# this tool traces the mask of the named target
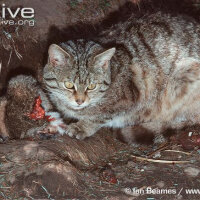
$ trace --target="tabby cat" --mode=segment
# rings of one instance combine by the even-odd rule
[[[91,41],[82,40],[68,41],[59,45],[53,44],[49,47],[49,55],[48,62],[44,68],[43,77],[45,88],[48,98],[44,99],[43,106],[48,112],[47,99],[59,111],[51,115],[58,120],[52,121],[50,126],[54,126],[60,134],[67,134],[78,139],[83,139],[91,136],[103,127],[121,128],[124,135],[132,134],[134,137],[134,131],[138,131],[137,127],[148,132],[152,132],[158,134],[169,128],[177,129],[200,123],[200,25],[194,19],[184,16],[172,16],[168,14],[157,13],[150,15],[144,16],[138,19],[133,17],[125,22],[117,24],[102,33]],[[60,116],[64,119],[73,118],[79,121],[66,126]]]

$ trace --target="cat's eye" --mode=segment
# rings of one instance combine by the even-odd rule
[[[68,89],[73,89],[74,88],[74,84],[70,82],[64,82],[65,87]]]
[[[96,84],[91,84],[86,88],[89,90],[94,90],[96,88]]]

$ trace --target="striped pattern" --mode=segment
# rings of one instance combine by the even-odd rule
[[[44,80],[51,99],[57,108],[66,117],[72,117],[80,120],[77,124],[78,127],[84,127],[82,131],[83,138],[92,135],[102,126],[123,127],[136,125],[140,125],[149,130],[158,133],[168,128],[180,128],[186,125],[192,125],[200,122],[199,112],[200,108],[200,89],[200,25],[191,18],[183,16],[172,16],[160,13],[157,13],[137,19],[132,17],[126,22],[117,24],[109,29],[104,31],[91,41],[79,40],[73,41],[69,41],[60,45],[70,56],[65,65],[55,68],[49,62],[44,69]],[[87,96],[87,105],[82,109],[77,110],[73,107],[75,94],[63,89],[62,83],[66,80],[74,83],[79,90]],[[109,68],[106,72],[99,68],[95,67],[94,57],[102,52],[113,47],[116,47],[116,52],[110,61]],[[88,93],[83,89],[90,83],[99,84],[99,88],[93,92]],[[92,124],[96,124],[88,128],[87,123]]]

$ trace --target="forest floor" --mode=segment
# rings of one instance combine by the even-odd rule
[[[187,199],[196,200],[200,199],[200,148],[199,127],[195,127],[194,129],[184,130],[176,136],[172,136],[168,142],[158,145],[139,145],[137,148],[133,146],[123,144],[115,139],[113,143],[111,142],[112,134],[105,141],[110,147],[104,151],[112,152],[106,157],[94,151],[88,162],[90,166],[81,164],[71,169],[71,159],[66,160],[66,156],[58,155],[55,150],[49,149],[49,144],[54,145],[68,140],[68,138],[43,141],[15,141],[15,140],[0,144],[0,199],[103,199],[116,200],[137,199],[141,200],[174,199]],[[27,7],[31,7],[35,9],[34,26],[22,26],[18,25],[14,26],[0,25],[0,61],[1,65],[0,84],[0,94],[6,93],[6,84],[11,76],[18,74],[31,74],[40,81],[42,73],[41,72],[47,58],[47,52],[48,46],[52,43],[57,43],[77,38],[89,38],[98,33],[103,29],[110,26],[120,20],[125,20],[129,17],[131,12],[139,13],[149,9],[154,11],[154,7],[167,10],[171,5],[176,5],[180,8],[179,12],[193,13],[194,17],[199,18],[199,0],[187,1],[181,1],[181,4],[170,1],[169,5],[165,7],[165,1],[154,1],[146,5],[141,4],[139,0],[56,0],[47,0],[43,1],[37,0],[5,0],[6,6],[15,9],[19,6]],[[56,161],[56,168],[59,173],[54,174],[48,172],[44,172],[46,168],[51,168],[55,163]],[[65,177],[63,176],[74,170],[74,183],[70,180],[70,176]],[[96,140],[101,136],[94,136],[94,145],[91,141],[91,148],[96,148]],[[38,147],[34,152],[30,152],[26,149],[29,144],[28,150],[32,144],[31,151]],[[92,156],[99,156],[97,160],[93,162]],[[80,144],[87,147],[87,140]],[[186,189],[199,189],[199,191],[189,191]],[[14,157],[17,151],[19,157]],[[173,13],[176,6],[172,6]],[[41,155],[48,155],[45,159]],[[60,179],[59,174],[64,174]],[[49,156],[53,158],[51,163]],[[42,149],[42,154],[38,149]]]

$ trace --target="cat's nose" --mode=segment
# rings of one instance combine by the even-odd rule
[[[77,104],[80,105],[84,103],[84,99],[76,99]]]

